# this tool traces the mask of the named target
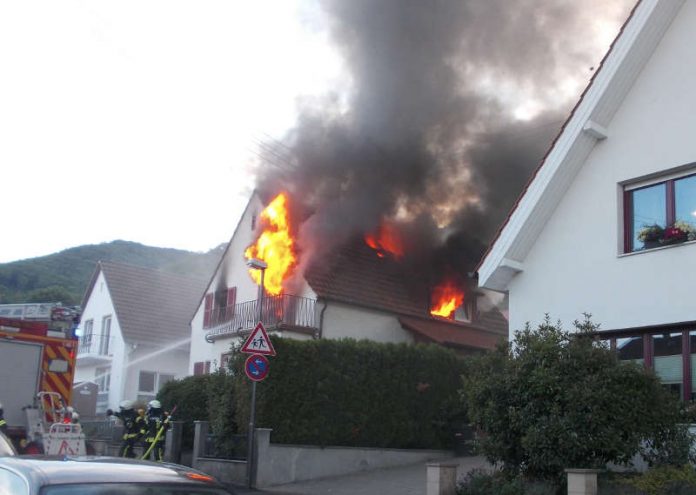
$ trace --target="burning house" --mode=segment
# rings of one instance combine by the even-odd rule
[[[293,227],[291,198],[282,193],[264,202],[258,191],[251,198],[246,208],[192,320],[190,372],[194,374],[206,373],[227,361],[233,339],[247,335],[257,323],[259,316],[268,330],[286,337],[301,339],[344,338],[366,339],[381,342],[435,343],[452,348],[464,354],[493,348],[500,340],[507,337],[507,321],[488,296],[463,283],[458,285],[455,274],[431,288],[419,282],[422,278],[417,269],[407,263],[406,245],[400,242],[397,231],[386,227],[343,242],[326,250],[298,240],[300,229]],[[268,267],[262,272],[249,267],[247,261],[255,258],[263,260]],[[259,288],[263,278],[264,296],[260,303]]]
[[[230,339],[257,323],[257,286],[262,273],[248,274],[247,257],[265,260],[263,319],[278,332],[298,338],[365,338],[382,342],[435,342],[464,350],[489,348],[506,333],[507,323],[489,293],[478,292],[469,275],[546,149],[571,102],[564,88],[583,84],[577,67],[593,68],[596,43],[586,35],[588,23],[616,18],[626,0],[609,7],[606,2],[526,2],[515,6],[515,15],[500,15],[510,10],[506,0],[437,3],[391,0],[376,2],[324,0],[311,10],[312,17],[340,56],[347,72],[326,94],[299,97],[296,124],[282,136],[259,138],[255,174],[257,191],[247,207],[192,321],[191,372],[202,372],[225,359]],[[281,203],[288,213],[289,224],[277,215]]]

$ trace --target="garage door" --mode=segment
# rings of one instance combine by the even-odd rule
[[[16,341],[9,342],[2,340],[0,344],[0,395],[0,401],[3,405],[5,418],[10,426],[24,426],[25,421],[23,416],[22,407],[33,404],[34,398],[38,392],[39,374],[42,346],[38,344],[23,343]]]

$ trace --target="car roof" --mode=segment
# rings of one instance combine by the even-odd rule
[[[0,468],[6,468],[21,474],[33,484],[41,486],[51,484],[128,482],[135,483],[185,483],[191,485],[224,488],[218,481],[206,474],[188,467],[175,464],[154,462],[112,457],[88,456],[17,456],[17,457],[0,457]]]

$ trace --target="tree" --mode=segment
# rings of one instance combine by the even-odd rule
[[[480,447],[486,457],[506,470],[536,478],[560,479],[565,468],[603,468],[607,462],[626,463],[651,440],[668,436],[679,420],[680,410],[678,400],[662,386],[653,373],[638,365],[619,361],[615,353],[587,334],[597,329],[587,314],[583,322],[575,322],[576,333],[565,332],[559,324],[553,325],[548,318],[534,331],[528,324],[523,331],[516,332],[514,342],[470,361],[463,379],[462,397],[466,404],[470,420],[483,432]]]

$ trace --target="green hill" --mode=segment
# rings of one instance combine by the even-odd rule
[[[0,303],[15,303],[59,301],[67,305],[80,304],[83,294],[95,268],[97,261],[113,261],[162,270],[191,277],[207,279],[211,276],[224,250],[224,244],[205,253],[196,253],[182,250],[152,247],[133,242],[117,240],[107,243],[74,247],[54,254],[7,263],[0,264]]]

